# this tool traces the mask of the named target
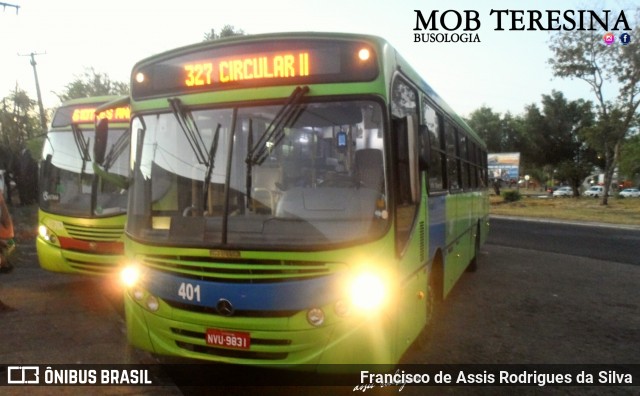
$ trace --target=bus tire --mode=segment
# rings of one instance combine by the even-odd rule
[[[441,305],[443,298],[442,286],[443,282],[443,271],[441,255],[437,253],[432,262],[429,272],[425,296],[426,324],[418,338],[420,347],[422,350],[428,345],[433,328],[433,322]]]
[[[469,264],[466,270],[466,272],[476,272],[478,267],[478,259],[480,248],[480,238],[481,240],[480,231],[480,226],[478,223],[475,234],[474,249],[474,255]]]

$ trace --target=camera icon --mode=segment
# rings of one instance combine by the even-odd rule
[[[614,43],[615,41],[615,36],[613,33],[609,32],[607,32],[603,37],[603,42],[604,40],[605,44],[610,45]]]

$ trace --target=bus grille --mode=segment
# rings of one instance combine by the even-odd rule
[[[104,242],[114,242],[119,240],[124,232],[124,225],[110,226],[101,226],[97,227],[76,225],[78,224],[63,223],[65,228],[71,237],[81,240]]]
[[[217,258],[194,256],[146,255],[143,260],[145,265],[155,270],[179,275],[183,277],[208,281],[240,283],[266,283],[304,280],[328,275],[345,268],[343,263],[333,263],[310,261],[282,260],[265,259]]]
[[[99,263],[84,261],[74,260],[68,259],[69,266],[75,270],[81,273],[100,275],[104,275],[112,273],[117,269],[118,263],[115,261],[107,263]]]

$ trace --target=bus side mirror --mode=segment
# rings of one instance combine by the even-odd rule
[[[101,165],[104,163],[107,141],[108,133],[108,120],[105,118],[103,118],[98,121],[95,130],[94,155],[94,161]]]

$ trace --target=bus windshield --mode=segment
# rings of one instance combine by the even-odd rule
[[[95,140],[95,134],[93,129],[78,127],[75,132],[67,130],[63,131],[49,131],[43,150],[43,156],[40,201],[41,208],[47,212],[70,216],[85,217],[96,217],[111,216],[126,213],[127,197],[126,186],[112,182],[115,178],[109,179],[96,176],[94,181],[94,171],[93,164],[90,158]],[[128,145],[125,149],[118,152],[108,172],[125,181],[129,173],[129,150]],[[107,147],[111,147],[129,131],[124,129],[111,129],[108,136]],[[95,207],[92,214],[92,198],[95,194]],[[82,148],[82,144],[78,144],[78,139],[86,143],[86,147]]]
[[[377,102],[368,100],[258,106],[237,108],[187,109],[176,99],[169,99],[173,112],[139,115],[132,122],[132,146],[139,164],[133,176],[128,231],[134,238],[154,243],[168,243],[187,246],[262,248],[303,248],[367,240],[382,236],[388,224],[382,106]]]

